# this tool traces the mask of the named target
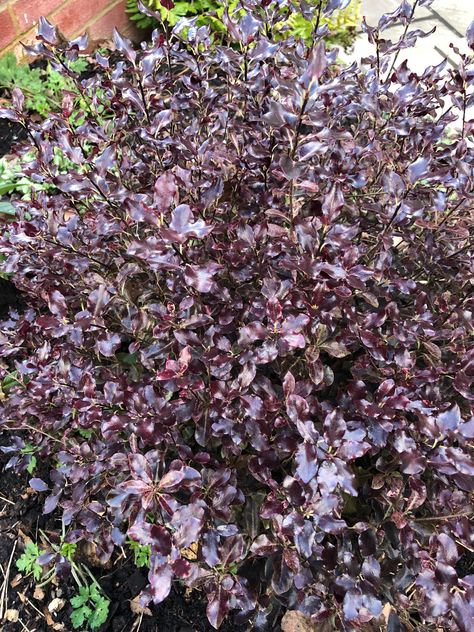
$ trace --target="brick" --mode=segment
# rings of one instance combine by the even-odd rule
[[[118,29],[121,33],[129,36],[133,39],[140,39],[136,29],[125,12],[126,0],[122,0],[102,16],[89,26],[88,30],[91,42],[95,42],[110,39],[113,32],[114,27]]]
[[[11,16],[8,10],[9,9],[5,9],[0,12],[0,51],[14,41],[16,36],[16,28],[14,24]]]
[[[61,6],[64,2],[64,0],[16,0],[12,7],[20,28],[20,32],[25,32],[37,24],[40,16],[47,16]]]
[[[58,26],[62,33],[67,37],[71,37],[82,33],[85,29],[85,25],[105,9],[111,4],[111,0],[70,0],[68,3],[52,15],[51,21]]]

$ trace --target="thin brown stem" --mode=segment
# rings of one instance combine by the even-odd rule
[[[418,522],[436,522],[458,518],[472,516],[472,512],[459,512],[459,513],[443,515],[444,516],[434,516],[418,518],[414,519]]]

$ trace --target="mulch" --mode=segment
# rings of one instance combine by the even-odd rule
[[[72,609],[68,601],[76,592],[76,586],[72,580],[53,582],[35,593],[36,584],[32,577],[21,575],[16,568],[15,563],[28,540],[39,541],[39,529],[47,533],[60,530],[59,514],[45,517],[42,513],[42,503],[38,495],[28,485],[29,474],[19,475],[4,468],[9,459],[8,455],[0,454],[0,563],[2,574],[0,578],[0,597],[2,593],[2,582],[9,566],[9,577],[3,601],[4,609],[18,616],[17,620],[9,622],[4,620],[1,632],[19,632],[24,624],[29,632],[50,632],[54,630],[65,632],[73,632],[70,616]],[[98,632],[210,632],[214,630],[207,621],[205,611],[206,605],[204,596],[196,592],[187,594],[183,586],[176,585],[166,601],[157,606],[150,605],[151,615],[145,613],[139,626],[140,615],[132,611],[131,602],[147,584],[146,569],[137,569],[130,558],[122,561],[110,569],[89,567],[99,583],[104,593],[111,601],[108,620]],[[229,621],[221,627],[222,632],[237,632],[246,629]],[[48,609],[55,600],[63,603],[59,611],[51,613]],[[6,444],[6,438],[0,436],[0,444]],[[14,554],[9,565],[13,548]]]
[[[24,127],[17,123],[14,123],[5,119],[0,119],[0,157],[10,153],[12,146],[21,141],[26,139],[27,133]]]

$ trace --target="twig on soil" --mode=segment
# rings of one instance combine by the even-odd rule
[[[45,615],[30,601],[26,595],[24,595],[25,600],[43,619],[46,619]]]
[[[143,618],[144,614],[142,613],[141,613],[138,618],[136,622],[133,627],[131,632],[139,632]],[[124,628],[123,627],[122,632],[123,632]]]
[[[9,504],[14,505],[16,504],[12,501],[8,499],[1,495],[0,496],[0,500],[1,500]]]
[[[25,630],[27,632],[35,632],[36,628],[34,630],[30,630],[22,621],[21,619],[18,619],[18,621],[22,626],[23,630]]]
[[[0,593],[0,620],[3,620],[4,614],[8,608],[8,585],[10,574],[10,570],[13,558],[16,548],[18,540],[15,540],[9,560],[5,571],[3,571],[4,579]]]

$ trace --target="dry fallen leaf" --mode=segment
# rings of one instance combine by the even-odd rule
[[[37,600],[43,600],[45,597],[45,593],[40,586],[36,586],[34,591],[33,594],[33,598]]]
[[[64,212],[64,220],[67,221],[73,217],[77,215],[77,214],[74,210],[70,209],[69,209]]]
[[[51,616],[51,615],[46,606],[44,607],[43,608],[43,612],[46,622],[49,627],[52,627],[54,624],[55,623]]]
[[[391,605],[388,601],[384,606],[381,614],[384,618],[387,623],[392,609],[392,607]]]
[[[284,616],[281,623],[281,628],[283,632],[316,632],[316,628],[314,624],[309,617],[298,611],[288,611]]]
[[[4,617],[7,621],[12,622],[17,622],[19,618],[19,611],[15,609],[7,609],[5,613]]]
[[[64,599],[54,598],[48,605],[48,609],[51,614],[60,610],[64,607],[65,603]]]
[[[87,541],[85,542],[81,542],[79,546],[79,555],[90,565],[96,567],[109,568],[113,565],[111,559],[104,563],[97,555],[97,550],[95,544]]]
[[[189,545],[191,546],[181,549],[180,552],[181,556],[188,560],[193,561],[197,559],[197,554],[198,548],[199,546],[197,542],[194,542]]]
[[[143,615],[152,616],[152,613],[150,609],[146,607],[144,607],[140,605],[139,596],[137,595],[136,597],[131,600],[130,601],[130,606],[132,613],[139,615]]]
[[[18,573],[13,579],[10,583],[10,586],[13,588],[17,587],[21,582],[23,580],[23,576],[22,575]]]

